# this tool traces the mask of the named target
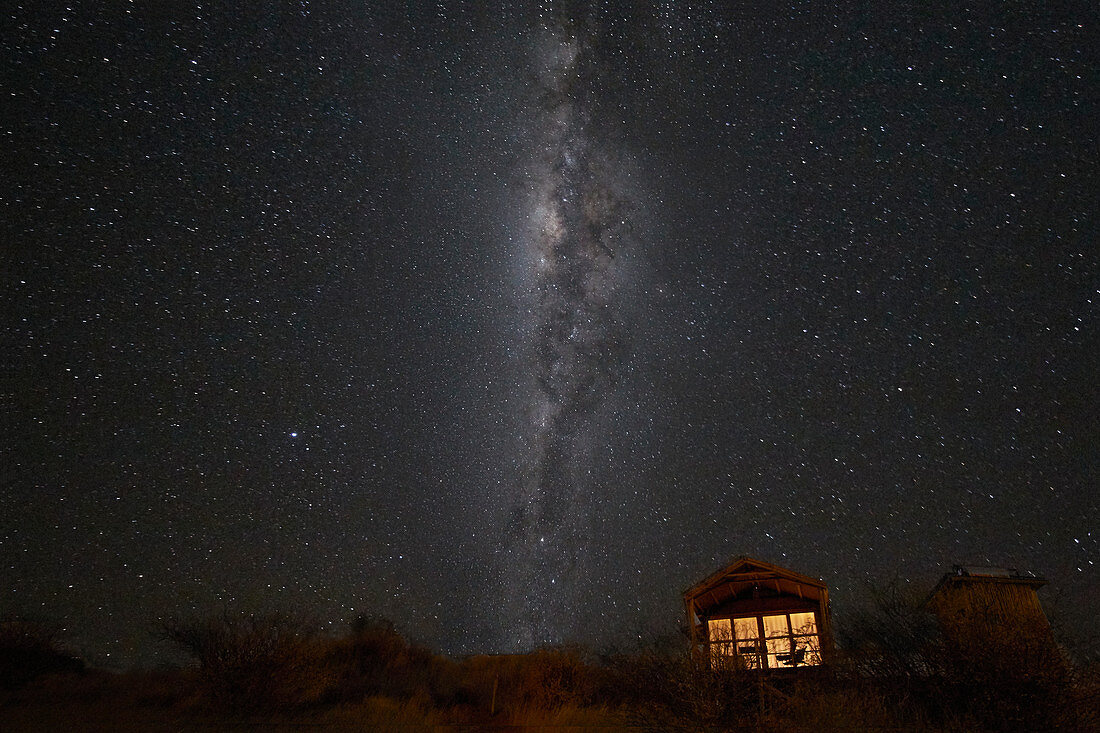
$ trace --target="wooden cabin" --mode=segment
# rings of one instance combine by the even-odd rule
[[[687,590],[683,593],[693,660],[712,669],[749,669],[778,670],[820,665],[832,648],[827,587],[823,582],[754,558],[740,557]]]
[[[977,567],[956,565],[951,572],[944,575],[928,597],[925,607],[935,615],[946,638],[954,643],[969,646],[973,644],[1006,643],[1009,637],[1026,637],[1038,640],[1045,640],[1051,637],[1050,627],[1036,591],[1048,582],[1040,577],[1020,572],[1016,569]]]

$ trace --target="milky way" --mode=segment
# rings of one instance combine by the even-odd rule
[[[567,632],[592,543],[591,511],[600,490],[593,478],[593,461],[601,447],[599,417],[622,374],[627,338],[617,303],[620,254],[630,243],[630,203],[623,189],[615,154],[603,140],[593,114],[598,67],[593,44],[567,27],[559,27],[537,40],[534,55],[537,84],[527,220],[523,255],[530,268],[527,320],[529,387],[525,474],[510,528],[510,583],[523,588],[523,612],[516,629],[520,643],[561,641]]]

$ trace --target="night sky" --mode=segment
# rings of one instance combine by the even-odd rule
[[[91,661],[121,665],[157,659],[157,619],[232,611],[295,611],[342,630],[358,614],[390,617],[405,634],[445,652],[514,651],[571,640],[601,645],[677,631],[681,591],[738,554],[755,555],[827,581],[837,615],[891,580],[925,592],[952,563],[1016,566],[1051,578],[1043,600],[1069,620],[1091,618],[1100,587],[1097,355],[1100,38],[1096,3],[1033,1],[951,6],[877,2],[839,11],[832,3],[257,3],[19,3],[4,11],[1,154],[3,438],[0,442],[0,610],[57,620]]]

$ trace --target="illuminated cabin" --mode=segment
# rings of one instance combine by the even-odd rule
[[[832,648],[829,614],[828,589],[823,582],[766,562],[747,557],[740,557],[683,593],[693,660],[714,669],[754,669],[777,670],[819,665]]]

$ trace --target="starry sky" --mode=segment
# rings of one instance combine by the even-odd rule
[[[0,610],[55,619],[93,662],[120,665],[157,659],[157,619],[230,610],[306,613],[337,630],[360,613],[390,617],[405,634],[452,655],[574,641],[602,645],[677,629],[681,591],[736,555],[751,554],[826,580],[838,615],[889,581],[927,591],[953,562],[1021,567],[1051,578],[1042,598],[1067,620],[1091,618],[1087,600],[1100,597],[1096,309],[1098,304],[1098,12],[1093,2],[964,3],[949,9],[910,3],[493,3],[328,3],[17,3],[4,11],[2,166],[3,435],[0,444]]]

